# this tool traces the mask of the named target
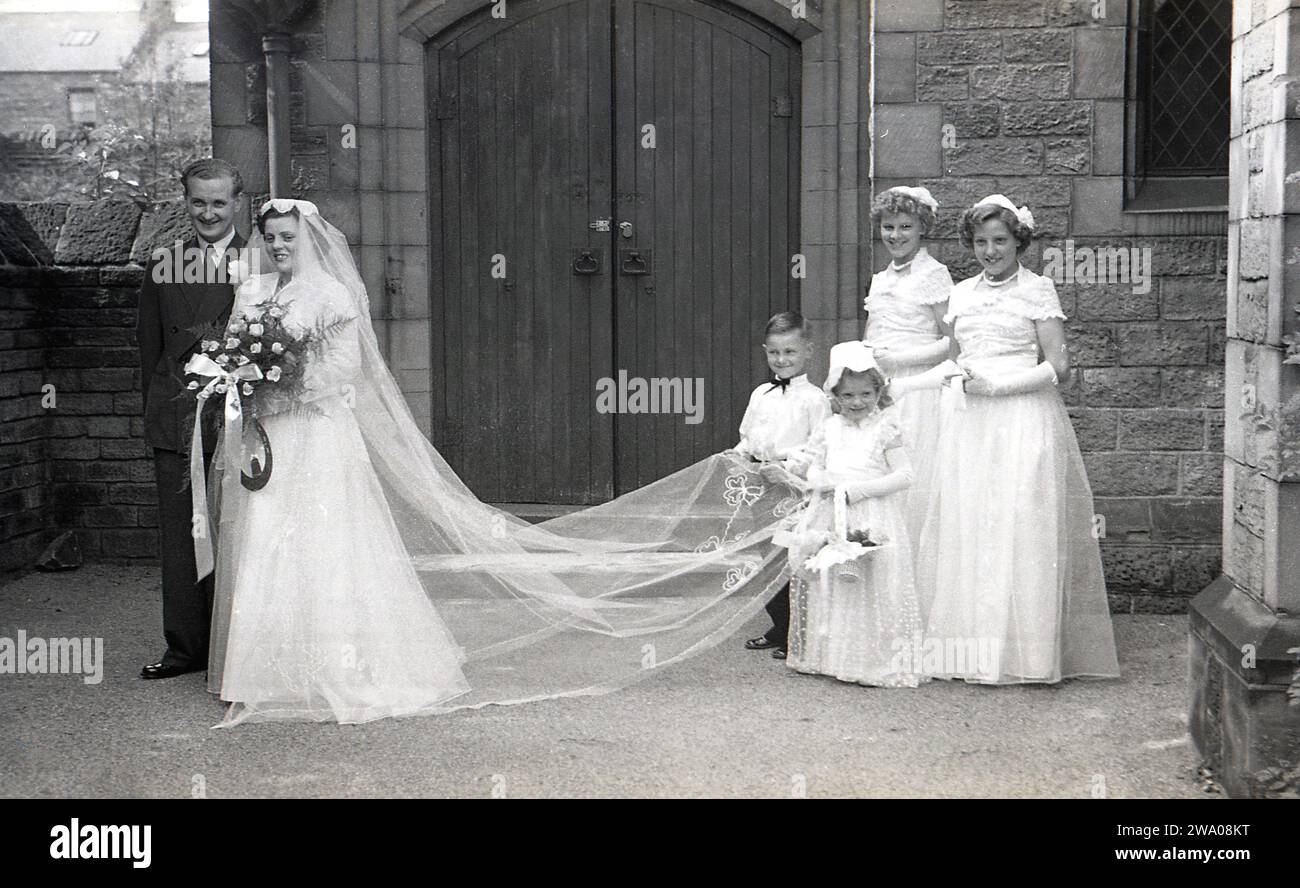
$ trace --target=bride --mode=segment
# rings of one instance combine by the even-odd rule
[[[196,484],[196,514],[206,510],[215,529],[216,588],[208,689],[230,704],[222,725],[279,719],[354,722],[613,690],[724,639],[755,613],[785,580],[784,565],[770,536],[799,503],[792,491],[763,482],[754,464],[722,453],[610,503],[534,526],[478,501],[420,432],[378,350],[366,294],[345,239],[308,201],[271,200],[258,213],[259,244],[275,271],[251,276],[238,289],[230,324],[245,324],[254,306],[272,301],[288,329],[304,332],[330,325],[333,333],[303,366],[304,395],[259,420],[272,454],[264,487],[240,484],[252,443],[220,441],[209,486],[211,511]],[[502,368],[526,377],[537,368]]]

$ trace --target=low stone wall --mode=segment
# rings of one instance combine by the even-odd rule
[[[138,360],[134,327],[143,260],[154,246],[187,234],[180,205],[164,205],[147,214],[128,202],[102,202],[94,204],[0,204],[0,554],[0,571],[26,567],[57,532],[76,529],[83,555],[91,560],[157,557],[157,513],[152,464],[144,443]]]

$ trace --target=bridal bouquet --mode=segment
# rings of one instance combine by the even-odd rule
[[[223,328],[210,328],[201,341],[201,355],[221,369],[222,377],[202,371],[213,369],[199,361],[203,369],[186,367],[187,372],[196,377],[186,387],[191,391],[224,394],[231,385],[235,386],[244,414],[253,418],[278,412],[303,390],[303,366],[314,345],[312,333],[293,333],[283,323],[287,304],[268,300],[256,304],[241,317],[234,318]]]
[[[351,319],[321,320],[314,329],[291,331],[284,323],[289,303],[268,299],[250,306],[241,316],[232,318],[225,327],[211,327],[201,335],[200,352],[185,365],[185,372],[192,377],[186,387],[199,401],[199,411],[213,394],[224,396],[228,440],[233,438],[242,450],[242,426],[245,416],[252,421],[265,454],[265,465],[252,458],[253,475],[240,474],[245,488],[259,490],[269,480],[272,461],[270,442],[259,418],[299,407],[316,409],[300,401],[307,389],[304,371],[309,361],[320,352],[327,340]],[[196,419],[196,436],[201,433]]]

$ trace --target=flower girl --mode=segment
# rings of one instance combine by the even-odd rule
[[[990,656],[956,658],[927,673],[987,683],[1056,682],[1071,676],[1115,677],[1118,669],[1098,542],[1093,533],[1093,500],[1075,434],[1056,385],[1070,372],[1061,307],[1052,281],[1021,266],[1019,258],[1030,244],[1035,224],[1031,212],[996,194],[964,212],[958,229],[962,244],[973,250],[984,271],[956,285],[948,309],[965,377],[961,396],[946,402],[934,476],[918,546],[917,583],[928,609],[927,641],[942,640],[945,650],[981,650]]]
[[[868,315],[864,337],[884,371],[895,381],[927,371],[949,356],[950,344],[943,321],[954,282],[946,266],[932,257],[922,242],[934,226],[938,204],[926,187],[898,186],[881,193],[872,204],[871,217],[892,260],[888,267],[874,275],[864,305]],[[940,393],[937,389],[919,389],[897,403],[904,442],[914,467],[915,481],[905,496],[907,525],[913,541],[919,537],[939,433]]]
[[[811,499],[796,528],[777,539],[790,548],[792,611],[787,664],[801,672],[823,674],[864,685],[917,687],[920,679],[909,655],[914,636],[920,634],[922,624],[915,595],[910,543],[902,506],[904,494],[912,479],[911,465],[902,442],[898,413],[885,391],[886,381],[869,347],[855,340],[833,346],[825,388],[834,398],[840,411],[825,420],[813,437],[796,472],[805,476]],[[784,471],[773,466],[768,473]]]

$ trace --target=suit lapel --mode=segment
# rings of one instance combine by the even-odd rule
[[[187,258],[193,256],[195,251],[199,249],[199,242],[196,236],[183,243],[183,251],[179,264],[182,276],[181,280],[176,282],[176,286],[185,302],[188,308],[188,315],[193,318],[198,310],[199,293],[197,292],[201,285],[190,283],[185,283],[184,278]]]
[[[186,345],[186,350],[201,338],[203,329],[222,320],[231,308],[235,289],[232,284],[210,283],[182,285],[192,323],[186,328],[193,333],[193,339]],[[229,245],[229,249],[241,249],[247,243],[237,232]],[[196,237],[189,246],[198,247],[198,241]]]

